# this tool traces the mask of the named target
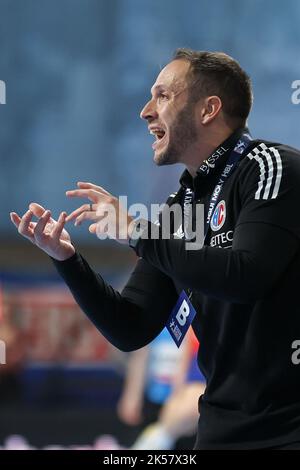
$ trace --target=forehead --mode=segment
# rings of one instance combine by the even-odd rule
[[[182,87],[186,86],[187,80],[187,75],[190,65],[187,61],[183,60],[174,60],[168,64],[162,69],[157,78],[152,88],[152,92],[153,91],[158,88],[167,88],[173,91],[177,91]]]

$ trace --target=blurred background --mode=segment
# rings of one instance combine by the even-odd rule
[[[62,210],[69,212],[78,204],[65,198],[65,190],[74,188],[77,181],[91,181],[104,187],[115,195],[128,195],[128,204],[162,202],[177,188],[181,166],[156,168],[152,161],[151,138],[139,115],[157,75],[178,46],[204,50],[221,50],[235,57],[252,77],[255,100],[249,124],[253,136],[300,146],[299,120],[300,106],[292,103],[292,81],[300,79],[300,1],[291,0],[285,5],[279,0],[108,0],[0,0],[0,79],[6,83],[6,105],[0,105],[0,337],[6,344],[6,365],[0,365],[0,445],[14,448],[22,445],[15,435],[20,435],[34,446],[59,445],[91,445],[99,436],[112,435],[125,447],[134,439],[135,426],[125,426],[117,415],[116,408],[123,387],[128,357],[111,347],[85,318],[56,274],[48,257],[19,236],[9,220],[9,211],[25,212],[30,201],[37,201],[53,211],[54,217]],[[72,238],[78,249],[115,289],[122,288],[135,262],[135,257],[128,249],[107,241],[98,241],[84,225],[79,228],[70,227]]]

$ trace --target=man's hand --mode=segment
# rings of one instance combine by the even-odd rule
[[[17,228],[19,233],[56,260],[63,261],[74,255],[75,249],[71,242],[70,236],[64,228],[67,213],[62,212],[59,217],[58,222],[51,218],[51,213],[38,204],[33,203],[29,205],[29,210],[24,214],[22,218],[14,212],[10,213],[11,220]],[[34,216],[38,217],[38,222],[32,222],[32,218]]]
[[[118,199],[109,193],[101,187],[91,183],[77,182],[78,189],[65,192],[68,197],[73,197],[86,198],[90,200],[92,204],[85,204],[74,211],[66,218],[67,222],[75,219],[75,225],[79,225],[85,220],[89,220],[94,222],[89,226],[89,231],[96,234],[100,238],[108,237],[116,240],[122,243],[127,243],[133,229],[133,219],[121,206]]]

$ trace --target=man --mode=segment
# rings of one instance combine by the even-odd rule
[[[122,293],[118,293],[90,268],[86,261],[76,252],[64,227],[66,220],[76,219],[75,225],[85,220],[93,220],[90,231],[99,235],[99,213],[109,204],[122,212],[117,200],[100,187],[89,183],[78,183],[79,189],[66,193],[73,197],[88,197],[92,203],[83,205],[68,217],[63,212],[56,223],[50,217],[50,212],[35,204],[30,204],[30,209],[21,219],[15,212],[11,216],[20,233],[49,254],[83,310],[106,337],[115,345],[124,350],[138,349],[151,341],[164,327],[182,289],[187,290],[197,313],[192,325],[200,342],[198,363],[207,381],[207,388],[201,399],[201,417],[199,421],[196,449],[261,448],[296,447],[300,440],[300,371],[291,359],[293,342],[300,334],[299,295],[300,252],[299,248],[300,222],[297,216],[300,197],[300,152],[284,145],[251,139],[245,127],[252,101],[250,79],[235,60],[222,53],[198,52],[181,49],[160,73],[152,89],[152,96],[140,115],[148,121],[150,132],[155,133],[154,160],[158,165],[184,163],[187,167],[181,178],[179,192],[167,203],[190,207],[187,203],[192,199],[192,208],[185,211],[186,220],[194,217],[195,207],[200,203],[205,205],[205,245],[199,250],[186,250],[186,240],[175,235],[167,239],[147,238],[132,239],[139,224],[126,214],[121,214],[122,223],[117,227],[115,238],[121,238],[121,231],[139,256],[136,267]],[[37,224],[31,221],[33,214],[39,218]],[[175,231],[184,237],[185,229]]]

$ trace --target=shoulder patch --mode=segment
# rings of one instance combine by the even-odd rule
[[[255,193],[255,199],[274,199],[277,197],[280,186],[282,175],[282,160],[279,151],[274,147],[267,147],[265,143],[261,143],[250,152],[247,156],[250,160],[255,160],[258,162],[260,173],[257,190]]]

